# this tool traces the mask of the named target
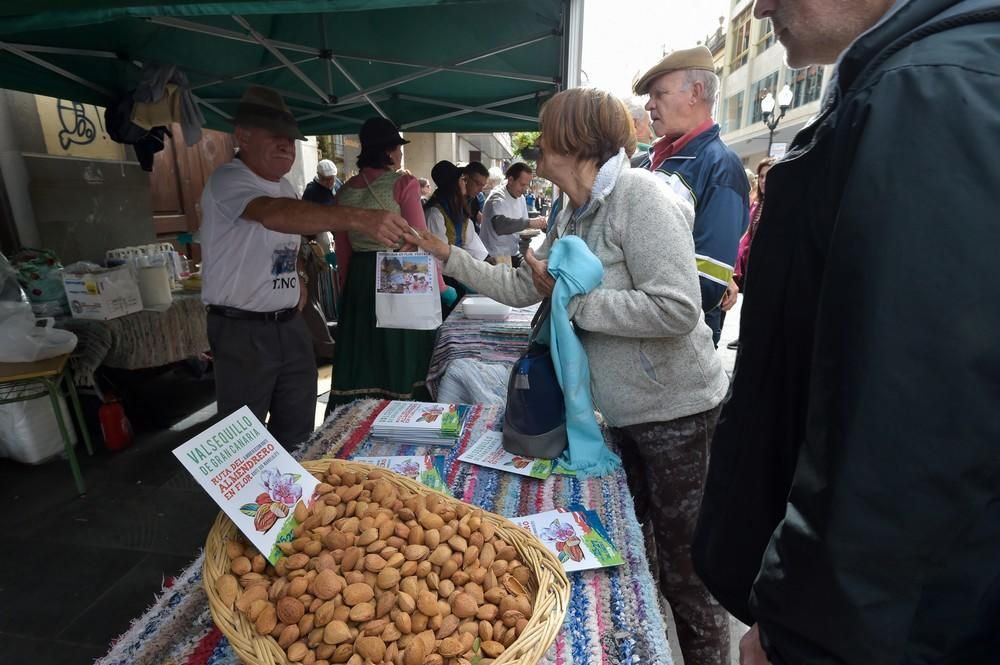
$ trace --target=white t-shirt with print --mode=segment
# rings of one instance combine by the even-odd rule
[[[281,233],[267,229],[260,223],[242,218],[242,213],[251,201],[259,197],[298,198],[293,186],[284,177],[277,183],[258,177],[238,158],[213,171],[204,189],[201,200],[202,220],[200,232],[203,258],[202,267],[202,299],[205,304],[221,305],[252,311],[269,312],[296,307],[299,299],[299,284],[296,264],[300,240],[299,235]]]

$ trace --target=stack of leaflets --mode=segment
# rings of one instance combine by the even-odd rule
[[[471,406],[451,404],[401,401],[391,401],[374,421],[371,428],[371,438],[376,441],[388,443],[443,446],[454,446],[465,432],[471,410]]]

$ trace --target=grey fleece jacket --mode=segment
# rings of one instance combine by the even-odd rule
[[[668,421],[706,411],[721,403],[728,388],[728,380],[713,345],[711,329],[704,323],[692,232],[694,210],[648,172],[630,169],[623,150],[601,167],[590,198],[577,215],[577,233],[602,262],[606,273],[600,287],[571,301],[569,311],[589,360],[595,404],[611,427]],[[488,297],[519,308],[542,300],[532,281],[530,267],[491,266],[454,247],[443,271]],[[545,259],[553,242],[568,233],[573,210],[566,206],[554,223],[536,256]]]

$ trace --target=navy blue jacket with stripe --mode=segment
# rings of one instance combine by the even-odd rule
[[[676,154],[666,159],[653,173],[662,179],[679,195],[693,205],[695,210],[694,235],[696,259],[700,279],[703,309],[707,313],[719,306],[734,269],[739,241],[749,224],[749,184],[741,160],[721,141],[719,125],[717,124],[695,137]],[[650,170],[653,148],[637,162],[636,167]]]

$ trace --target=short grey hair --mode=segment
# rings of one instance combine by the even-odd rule
[[[703,100],[713,107],[717,99],[720,85],[719,77],[713,72],[705,70],[687,69],[685,72],[684,90],[690,90],[693,85],[697,82],[702,82],[704,90]]]
[[[644,105],[638,97],[630,97],[622,99],[633,120],[648,121],[647,113]]]
[[[498,167],[494,166],[489,168],[488,186],[492,188],[495,187],[505,180],[504,172]]]

